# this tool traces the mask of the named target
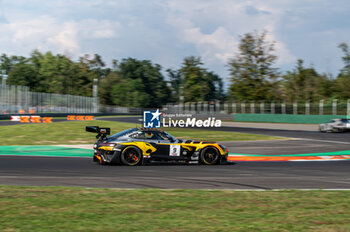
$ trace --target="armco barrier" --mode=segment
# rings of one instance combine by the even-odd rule
[[[263,122],[284,123],[299,123],[318,124],[327,122],[335,118],[350,118],[349,116],[343,115],[306,115],[284,114],[234,114],[234,121],[249,122]]]

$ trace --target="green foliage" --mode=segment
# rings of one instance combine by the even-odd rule
[[[192,102],[207,101],[217,99],[221,100],[224,98],[222,86],[223,86],[221,78],[219,76],[212,72],[207,71],[207,69],[203,68],[203,64],[201,61],[200,57],[189,56],[185,58],[183,62],[182,66],[178,72],[180,75],[182,86],[182,93],[184,97],[184,102]]]
[[[67,57],[62,55],[54,55],[50,52],[43,54],[38,51],[33,51],[29,58],[13,56],[9,57],[2,55],[0,59],[1,63],[1,68],[7,72],[9,76],[7,82],[8,84],[17,85],[25,85],[30,87],[31,91],[66,94],[91,96],[92,86],[92,81],[94,70],[84,63],[76,63]]]
[[[313,67],[305,68],[303,65],[303,60],[298,60],[295,69],[292,71],[287,72],[287,74],[283,75],[281,85],[282,98],[289,102],[296,101],[303,101],[308,100],[314,102],[324,99],[329,98],[332,93],[331,91],[332,81],[328,79],[326,75],[319,75]]]
[[[53,93],[88,96],[92,96],[92,88],[94,79],[98,79],[100,103],[104,104],[134,107],[141,107],[150,108],[159,107],[168,102],[194,102],[216,100],[222,101],[226,100],[221,77],[205,68],[201,58],[192,56],[185,57],[179,69],[167,69],[168,81],[164,78],[160,65],[154,64],[148,60],[139,60],[131,58],[123,59],[119,62],[113,58],[112,67],[108,68],[100,55],[84,55],[76,62],[66,56],[49,52],[43,53],[36,50],[31,53],[29,57],[0,55],[0,72],[8,75],[7,84],[29,86],[31,91]],[[323,99],[335,99],[344,100],[350,98],[350,50],[347,43],[340,43],[338,47],[342,50],[344,65],[336,79],[331,79],[328,75],[320,74],[312,67],[304,67],[303,60],[298,60],[295,68],[282,76],[274,66],[277,57],[273,55],[274,47],[274,42],[267,41],[266,37],[267,31],[260,33],[256,32],[244,34],[240,39],[239,52],[228,64],[231,81],[228,91],[228,98],[233,100],[258,101],[303,101],[307,100],[314,102]]]
[[[179,231],[183,232],[202,231],[240,232],[271,231],[318,231],[322,232],[333,231],[349,231],[350,227],[349,220],[350,191],[302,190],[258,191],[249,191],[181,189],[129,189],[65,187],[0,186],[0,231],[7,231],[116,231],[131,232],[138,231],[155,232],[170,232]],[[118,178],[117,173],[127,169],[121,167],[99,167],[103,173],[104,169],[116,171],[114,178],[122,183],[126,179]],[[150,171],[153,168],[134,168],[135,172]],[[214,169],[200,167],[203,171]],[[169,184],[177,185],[170,180]],[[225,175],[225,169],[221,172]]]
[[[344,43],[340,43],[338,47],[343,51],[344,55],[342,58],[342,61],[343,59],[345,65],[343,69],[341,71],[342,74],[346,73],[350,73],[350,53],[348,44],[343,42]]]
[[[26,63],[19,63],[14,66],[10,72],[7,80],[7,84],[12,85],[12,84],[17,85],[27,86],[32,89],[36,86],[38,81],[36,78],[37,74],[34,68],[30,64]]]
[[[127,58],[122,60],[119,65],[115,65],[115,70],[110,72],[100,83],[100,90],[101,88],[100,96],[103,103],[110,103],[121,106],[146,107],[146,108],[153,107],[159,107],[163,104],[167,103],[169,100],[171,92],[165,81],[161,71],[161,66],[157,64],[152,64],[151,61],[145,60],[139,60],[131,58]]]
[[[252,33],[248,33],[241,37],[239,48],[239,54],[228,63],[231,79],[231,85],[229,91],[231,99],[244,100],[270,100],[274,98],[274,91],[277,84],[276,80],[278,76],[277,70],[273,66],[277,57],[271,53],[274,51],[274,43],[266,41],[266,32],[259,34],[256,32]]]
[[[334,97],[340,99],[350,99],[350,90],[349,92],[350,86],[350,53],[349,49],[348,44],[344,43],[341,43],[338,47],[343,51],[344,55],[342,58],[344,62],[344,66],[334,83],[333,92],[334,90]]]
[[[179,70],[166,69],[167,72],[170,80],[169,82],[171,87],[172,93],[171,98],[169,102],[176,102],[180,101],[180,92],[182,81],[181,74]]]

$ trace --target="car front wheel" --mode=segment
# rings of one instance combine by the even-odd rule
[[[209,165],[216,164],[220,159],[220,155],[217,149],[213,147],[207,147],[205,148],[204,148],[200,155],[200,159],[201,163]]]

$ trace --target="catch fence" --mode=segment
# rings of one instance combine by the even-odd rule
[[[24,86],[8,85],[2,85],[0,89],[0,113],[3,114],[30,113],[97,113],[97,108],[96,101],[93,97],[78,96],[68,95],[49,93],[33,92],[29,91],[29,87]]]
[[[162,107],[169,114],[182,114],[186,113],[197,114],[233,114],[238,113],[245,114],[249,113],[256,114],[281,114],[316,115],[350,115],[350,99],[346,101],[339,101],[336,99],[331,100],[322,100],[318,102],[294,102],[290,103],[282,102],[255,102],[251,101],[229,102],[209,101],[211,102],[187,102],[183,104],[177,104],[169,103]]]
[[[31,92],[27,86],[5,85],[0,85],[0,114],[4,115],[9,114],[27,114],[54,113],[91,114],[98,113],[117,114],[115,113],[128,114],[132,113],[139,114],[143,111],[139,108],[135,108],[103,105],[98,103],[98,98],[91,97],[60,94],[36,92]]]

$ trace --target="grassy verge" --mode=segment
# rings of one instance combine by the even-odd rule
[[[62,144],[68,144],[91,143],[95,142],[95,134],[91,133],[85,132],[85,126],[90,126],[111,127],[112,133],[116,133],[120,131],[134,127],[139,125],[128,123],[101,121],[67,121],[65,122],[46,124],[26,124],[7,126],[1,126],[0,141],[0,145],[29,145]],[[173,136],[181,138],[219,141],[248,140],[260,140],[281,139],[278,137],[260,135],[239,133],[227,132],[208,131],[192,129],[181,129],[173,128],[168,130]]]
[[[234,191],[178,190],[132,190],[94,189],[59,187],[22,187],[0,186],[0,231],[130,231],[350,231],[350,225],[350,191],[266,191],[262,192]]]

